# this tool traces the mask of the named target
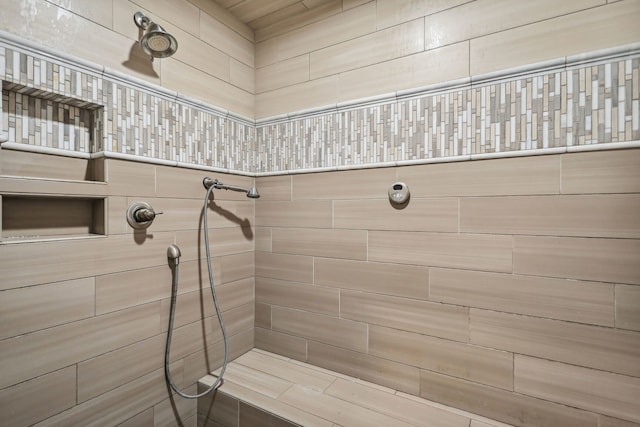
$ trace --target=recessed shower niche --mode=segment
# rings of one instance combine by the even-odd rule
[[[104,159],[90,159],[89,155],[95,148],[95,142],[101,135],[101,118],[102,107],[93,103],[2,81],[2,129],[6,130],[7,144],[3,144],[0,150],[0,243],[9,243],[107,235],[106,224],[107,196],[104,167]],[[76,157],[41,153],[55,152],[56,149],[77,153]],[[72,82],[61,82],[68,86]]]

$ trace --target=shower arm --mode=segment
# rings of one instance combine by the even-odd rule
[[[224,184],[217,179],[213,179],[206,176],[203,180],[203,184],[206,189],[213,186],[214,188],[219,189],[231,190],[240,192],[249,193],[252,189],[228,184]]]

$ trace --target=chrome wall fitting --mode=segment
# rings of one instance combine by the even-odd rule
[[[126,215],[127,221],[132,228],[137,229],[146,229],[151,225],[156,216],[161,214],[164,212],[156,212],[147,202],[135,202],[129,206]]]

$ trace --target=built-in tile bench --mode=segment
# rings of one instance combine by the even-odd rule
[[[229,363],[224,378],[224,382],[217,392],[198,399],[198,426],[211,427],[252,427],[261,426],[282,427],[289,426],[354,427],[377,426],[484,427],[509,427],[504,424],[371,383],[257,349],[254,349]],[[216,377],[209,375],[200,380],[199,391],[203,390],[214,382]]]

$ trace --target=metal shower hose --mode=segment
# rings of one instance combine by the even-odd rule
[[[206,390],[201,393],[192,395],[187,394],[181,391],[173,381],[169,368],[170,354],[170,350],[175,313],[175,308],[177,295],[178,279],[178,258],[175,259],[172,286],[172,291],[169,324],[165,350],[165,358],[164,369],[166,378],[172,389],[179,395],[185,398],[193,399],[201,397],[216,389],[221,383],[228,361],[229,348],[227,335],[222,316],[218,303],[215,291],[210,256],[207,215],[208,203],[212,190],[216,187],[210,186],[207,191],[204,202],[203,214],[203,222],[205,242],[205,248],[208,271],[209,281],[214,305],[222,333],[224,345],[224,359],[220,374],[212,385]]]

